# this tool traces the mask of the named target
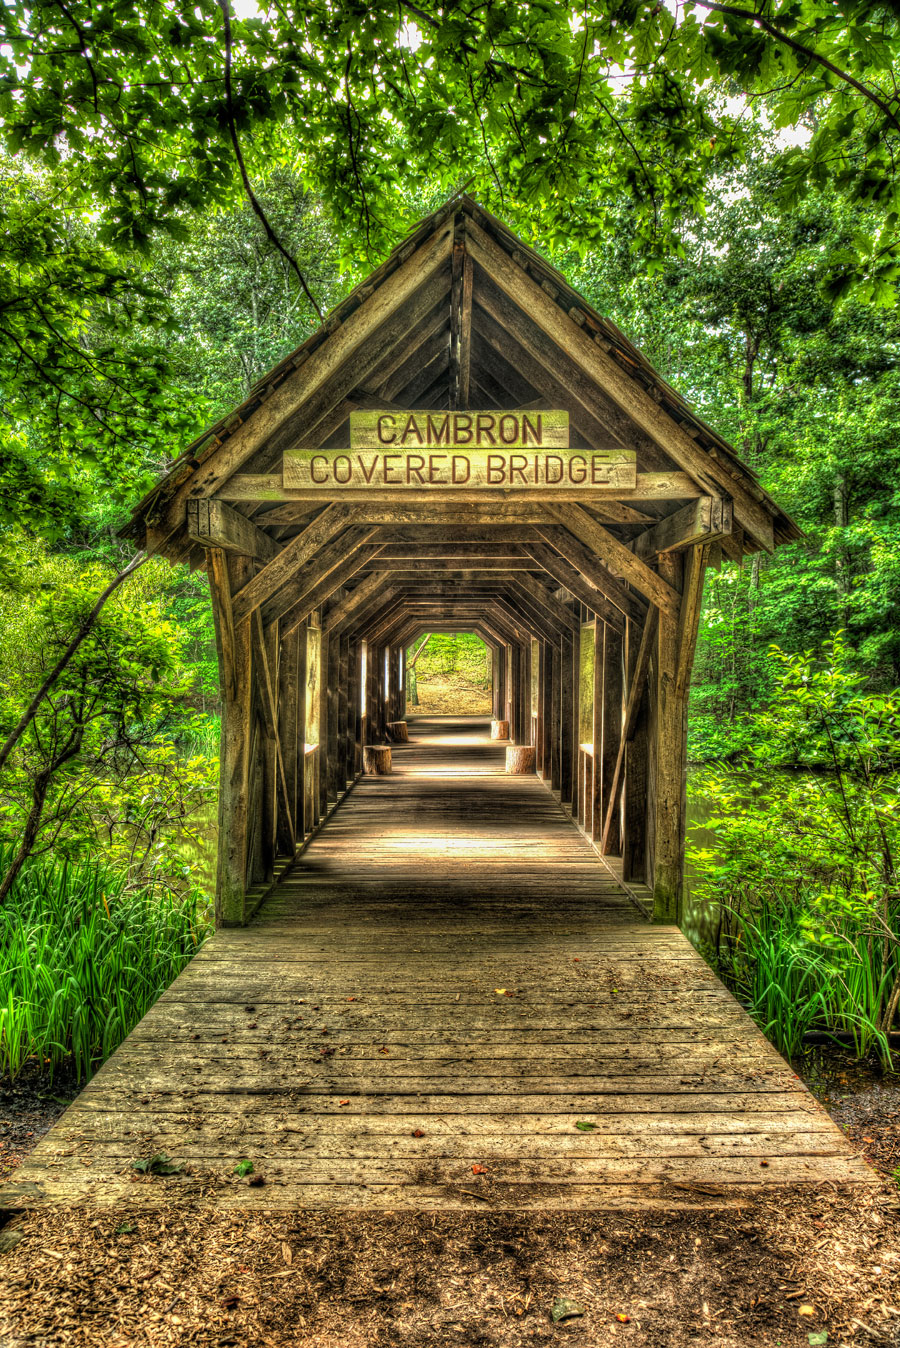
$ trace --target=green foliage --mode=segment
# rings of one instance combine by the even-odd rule
[[[56,856],[80,861],[102,847],[108,863],[119,866],[132,882],[160,881],[180,888],[190,883],[190,869],[177,853],[177,844],[194,837],[217,777],[214,756],[184,751],[204,735],[205,716],[192,705],[197,681],[186,655],[185,633],[167,615],[164,589],[167,572],[161,564],[149,564],[109,601],[97,624],[46,699],[7,764],[0,782],[0,836],[20,839],[15,865],[51,849]],[[51,554],[19,537],[5,555],[6,585],[0,596],[0,730],[5,736],[80,624],[108,576],[104,565]],[[0,891],[11,882],[7,870]]]
[[[60,182],[0,161],[0,382],[3,416],[0,426],[0,525],[19,525],[59,535],[96,493],[121,510],[123,502],[149,486],[155,469],[173,445],[201,426],[204,406],[195,399],[186,411],[170,376],[159,337],[170,320],[166,299],[133,264],[97,242],[91,221],[59,200]]]
[[[900,838],[900,699],[896,694],[868,693],[851,651],[838,635],[818,658],[771,652],[772,703],[755,717],[742,775],[716,768],[704,772],[693,788],[713,802],[713,817],[703,825],[715,835],[711,847],[690,846],[689,861],[696,878],[693,901],[719,909],[720,921],[714,958],[784,1053],[795,1052],[807,1028],[850,1031],[860,1055],[874,1046],[887,1056],[886,1035],[894,1023],[900,998],[900,898],[896,865]]]
[[[210,926],[195,892],[179,898],[159,890],[126,887],[122,874],[92,860],[76,864],[48,861],[30,864],[20,874],[0,914],[0,1072],[14,1076],[33,1058],[50,1073],[67,1064],[85,1079],[111,1054],[207,938]],[[0,867],[7,870],[12,848],[0,849]]]
[[[411,200],[456,186],[462,172],[473,175],[478,193],[553,244],[576,233],[581,247],[609,238],[620,202],[635,202],[641,236],[657,257],[680,242],[677,229],[686,216],[700,217],[717,194],[716,176],[744,151],[746,112],[763,102],[771,126],[802,130],[785,145],[780,203],[790,205],[825,184],[879,210],[879,227],[858,231],[835,258],[830,293],[839,298],[855,283],[875,302],[890,302],[896,279],[900,196],[895,167],[900,105],[893,80],[900,44],[900,27],[891,8],[859,1],[838,7],[802,0],[760,18],[756,8],[689,0],[675,12],[659,4],[554,5],[523,0],[465,9],[431,4],[358,6],[335,0],[294,0],[230,22],[231,42],[226,41],[227,0],[171,9],[153,0],[70,0],[11,0],[1,11],[0,106],[8,149],[42,159],[95,207],[102,242],[146,247],[155,230],[183,237],[186,212],[231,202],[242,187],[233,142],[241,144],[252,173],[263,165],[296,166],[339,221],[348,255],[395,240]]]
[[[447,634],[431,634],[416,662],[415,669],[418,676],[426,679],[430,676],[456,677],[468,683],[483,687],[490,687],[491,671],[490,653],[481,638],[471,633]],[[418,643],[406,651],[408,661],[418,647]]]

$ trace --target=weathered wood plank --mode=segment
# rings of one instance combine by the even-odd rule
[[[732,531],[733,511],[731,498],[717,497],[700,497],[663,519],[633,540],[631,546],[635,554],[646,561],[653,562],[661,552],[689,547],[698,543],[711,543],[730,536]]]
[[[213,547],[242,554],[264,562],[273,560],[281,550],[278,543],[252,521],[222,500],[204,499],[187,502],[187,536],[207,548]]]

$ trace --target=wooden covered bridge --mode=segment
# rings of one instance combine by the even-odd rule
[[[874,1180],[835,1127],[678,930],[684,833],[686,701],[706,567],[796,538],[797,530],[726,444],[696,418],[626,339],[504,226],[463,195],[424,222],[239,408],[184,454],[135,515],[129,533],[152,550],[208,571],[216,617],[223,700],[218,899],[219,933],[179,977],[36,1150],[20,1177],[24,1201],[167,1202],[179,1194],[226,1204],[452,1207],[614,1205],[717,1201],[741,1185]],[[533,747],[536,773],[509,776],[485,723],[410,720],[411,740],[396,744],[391,776],[361,776],[363,754],[405,716],[404,652],[420,632],[475,631],[493,652],[493,713],[518,747]],[[190,1163],[166,1184],[133,1172],[135,1151]],[[232,1173],[236,1156],[249,1157],[268,1183],[250,1191]]]
[[[360,771],[364,744],[384,742],[387,724],[404,718],[404,650],[420,631],[477,631],[493,652],[494,717],[509,722],[512,741],[536,749],[537,771],[575,814],[604,855],[620,859],[622,878],[649,886],[656,920],[678,920],[683,850],[686,706],[705,568],[795,538],[799,532],[728,446],[696,417],[616,328],[590,307],[541,257],[464,195],[420,225],[299,349],[261,380],[245,402],[187,451],[136,512],[129,533],[150,549],[208,571],[215,609],[225,705],[220,812],[219,918],[226,925],[245,921],[249,897],[265,886]]]

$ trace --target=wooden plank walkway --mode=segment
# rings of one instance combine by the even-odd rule
[[[11,1188],[29,1202],[149,1205],[204,1201],[225,1207],[494,1208],[596,1208],[720,1203],[747,1186],[824,1182],[877,1183],[874,1175],[677,929],[647,924],[539,779],[502,773],[503,748],[487,740],[485,724],[432,719],[412,723],[413,742],[396,749],[393,777],[362,779],[248,929],[219,933],[191,963],[37,1147]],[[160,1152],[187,1164],[186,1173],[167,1178],[138,1175],[131,1162]],[[266,1183],[254,1188],[231,1173],[246,1156]]]

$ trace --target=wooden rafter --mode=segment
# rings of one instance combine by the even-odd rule
[[[331,503],[295,538],[288,544],[251,580],[233,597],[235,621],[240,622],[290,580],[298,570],[311,561],[323,546],[356,520],[357,516],[352,507],[341,504]]]
[[[573,503],[564,511],[548,502],[546,512],[560,523],[548,527],[538,526],[538,531],[586,575],[588,566],[596,569],[598,561],[619,582],[626,582],[664,611],[677,618],[681,596],[644,562],[633,554],[601,524],[588,515],[581,506]]]

